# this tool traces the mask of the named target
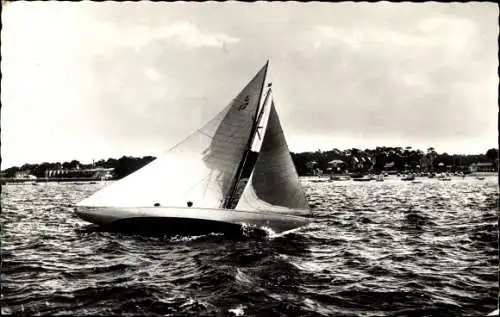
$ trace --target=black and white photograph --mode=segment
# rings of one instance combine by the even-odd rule
[[[499,60],[499,6],[493,2],[283,2],[23,1],[1,1],[1,223],[0,238],[1,271],[0,300],[2,316],[237,316],[260,317],[311,316],[375,317],[390,316],[499,316]]]

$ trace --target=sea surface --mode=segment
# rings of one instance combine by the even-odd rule
[[[74,216],[72,205],[103,187],[107,183],[49,183],[10,185],[2,186],[1,241],[1,314],[5,315],[184,316],[484,316],[498,307],[498,180],[495,176],[480,180],[473,177],[456,178],[451,181],[423,179],[421,184],[394,179],[378,182],[356,182],[350,181],[320,182],[311,178],[302,179],[315,216],[313,223],[295,232],[283,235],[254,236],[248,233],[237,238],[216,234],[200,236],[150,237],[100,231]]]

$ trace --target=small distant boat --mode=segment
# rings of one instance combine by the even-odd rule
[[[480,180],[484,180],[486,178],[483,176],[476,176],[476,179]]]
[[[450,176],[449,178],[449,175],[445,173],[441,174],[436,177],[441,181],[450,181],[452,180]]]
[[[413,180],[412,183],[419,184],[417,183],[422,183],[422,181],[420,180]]]
[[[357,179],[366,177],[366,174],[364,173],[356,172],[352,172],[354,173],[350,173],[349,176],[353,179]]]
[[[374,180],[370,177],[364,176],[365,177],[357,178],[352,178],[353,181],[362,182],[366,182]]]
[[[328,179],[314,179],[310,180],[312,183],[319,183],[328,182]]]
[[[410,174],[405,176],[404,176],[400,179],[403,181],[411,181],[415,180],[415,176]]]
[[[378,174],[375,178],[376,181],[378,182],[382,182],[384,181],[384,177],[381,173],[379,176]]]
[[[335,181],[346,181],[352,179],[347,175],[331,175],[330,178],[330,180]]]

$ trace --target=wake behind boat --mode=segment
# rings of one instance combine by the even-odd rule
[[[288,231],[305,225],[311,221],[307,218],[311,213],[288,148],[274,103],[269,83],[264,101],[261,105],[268,66],[268,62],[263,67],[231,103],[209,122],[151,163],[122,179],[99,191],[77,204],[75,212],[81,219],[100,225],[143,231],[163,229],[167,234],[173,231],[206,232],[239,230],[243,224],[270,229],[277,233]],[[244,166],[261,124],[266,122],[265,129],[256,162],[241,195],[237,193]]]

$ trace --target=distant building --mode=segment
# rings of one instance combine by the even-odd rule
[[[493,163],[488,162],[486,163],[472,163],[469,167],[469,171],[473,173],[476,172],[490,172],[495,170],[495,167]]]
[[[393,170],[395,166],[395,162],[388,162],[390,163],[386,163],[384,166],[384,170],[390,171],[388,170]]]
[[[82,169],[78,167],[74,169],[66,169],[46,170],[45,176],[51,178],[87,178],[100,179],[105,180],[113,178],[113,174],[114,168],[100,168]]]
[[[329,160],[328,165],[331,166],[331,167],[327,169],[329,172],[334,174],[339,173],[345,173],[346,169],[347,169],[347,165],[344,161],[337,159],[334,160],[330,161]]]
[[[330,165],[336,166],[340,164],[345,164],[345,162],[343,160],[335,159],[328,162],[329,166]]]
[[[37,179],[37,177],[33,175],[29,174],[32,172],[29,170],[23,170],[25,171],[20,171],[16,172],[15,177],[13,178],[20,179]]]
[[[112,179],[113,177],[112,172],[113,174],[114,168],[95,168],[91,170],[94,172],[94,177],[104,180]]]

